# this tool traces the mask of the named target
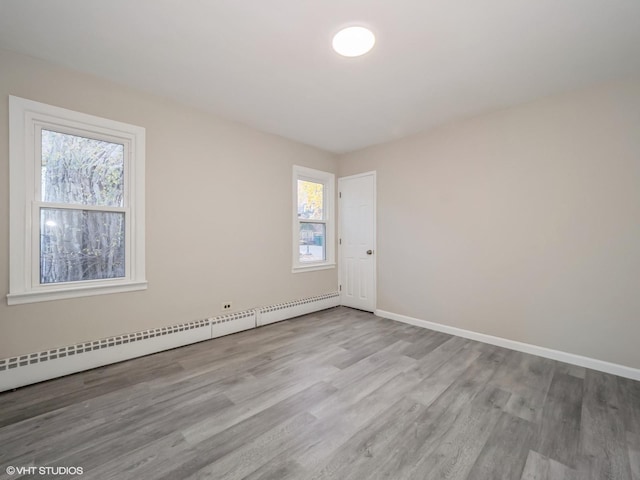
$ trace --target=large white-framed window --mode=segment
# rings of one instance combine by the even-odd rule
[[[335,268],[335,211],[334,207],[335,185],[335,178],[334,174],[305,167],[293,165],[293,272],[299,272],[324,269]]]
[[[10,291],[6,298],[9,305],[145,289],[145,212],[144,198],[145,134],[144,128],[53,106],[10,95]]]

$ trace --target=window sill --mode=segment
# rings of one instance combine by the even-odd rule
[[[65,299],[98,295],[128,292],[135,291],[146,290],[148,285],[147,281],[134,281],[125,283],[105,285],[85,285],[70,287],[64,287],[17,293],[10,293],[6,296],[8,305],[15,305]]]
[[[336,267],[336,263],[324,263],[322,264],[318,264],[301,266],[297,266],[292,268],[292,273],[301,273],[305,272],[332,269]]]

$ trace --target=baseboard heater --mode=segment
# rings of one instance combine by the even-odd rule
[[[311,313],[336,306],[340,304],[340,297],[338,292],[329,294],[318,296],[296,301],[284,303],[262,308],[256,310],[256,325],[260,326]]]
[[[107,338],[4,359],[0,359],[0,392],[86,370],[170,349],[215,338],[336,306],[340,305],[340,297],[338,292],[327,294],[270,306],[246,310],[181,324],[114,336]]]

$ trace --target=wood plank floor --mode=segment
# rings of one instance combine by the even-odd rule
[[[340,307],[253,330],[117,364],[0,394],[0,478],[22,478],[5,474],[6,466],[82,466],[82,479],[340,479],[510,479],[640,480],[640,383],[634,381],[383,319],[366,313]]]

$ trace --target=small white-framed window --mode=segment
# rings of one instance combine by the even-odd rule
[[[331,173],[294,165],[293,170],[293,272],[298,272],[331,268],[335,268],[335,221],[334,208],[335,176]]]
[[[10,95],[10,289],[7,299],[9,305],[145,289],[145,229],[144,192],[145,128],[64,109]]]

